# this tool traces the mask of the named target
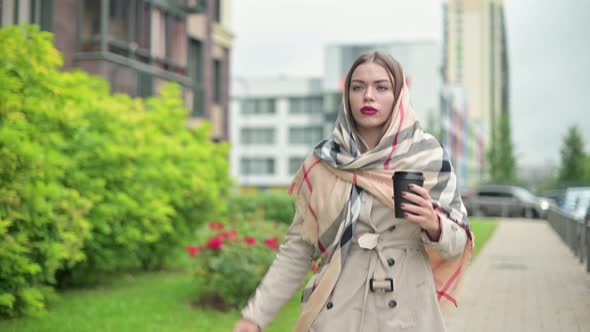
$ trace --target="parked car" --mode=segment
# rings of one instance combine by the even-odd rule
[[[545,218],[546,214],[552,203],[547,199],[537,197],[527,190],[518,186],[504,185],[483,185],[462,196],[463,200],[469,215],[478,216],[524,217],[527,218]]]
[[[566,189],[565,195],[561,209],[572,216],[577,220],[581,222],[585,220],[589,210],[590,210],[590,187],[571,187]]]
[[[563,205],[565,197],[566,191],[565,189],[554,189],[556,190],[552,190],[541,193],[539,196],[550,200],[555,207],[560,207]]]

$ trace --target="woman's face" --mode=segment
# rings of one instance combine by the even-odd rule
[[[360,134],[365,133],[372,130],[376,130],[382,133],[384,127],[393,109],[394,98],[393,83],[385,68],[378,64],[369,62],[359,65],[352,74],[349,96],[352,115]]]

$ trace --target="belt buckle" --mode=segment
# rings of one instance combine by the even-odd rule
[[[382,293],[393,292],[394,288],[393,283],[393,279],[391,278],[371,278],[370,280],[370,284],[369,284],[371,292]],[[387,288],[380,288],[382,287],[376,288],[374,286],[374,281],[381,282],[389,282],[389,287]]]

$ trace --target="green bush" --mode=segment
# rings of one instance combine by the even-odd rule
[[[53,107],[59,90],[55,82],[59,74],[53,69],[62,63],[59,53],[51,46],[49,33],[39,33],[35,28],[12,27],[0,30],[0,129],[0,316],[15,316],[20,314],[39,315],[44,312],[44,302],[52,294],[47,285],[55,283],[55,273],[60,268],[74,265],[85,258],[82,250],[84,243],[90,236],[90,223],[85,217],[91,206],[91,201],[64,183],[71,161],[60,148],[67,138],[55,128],[64,124],[72,110],[64,109],[64,117]]]
[[[187,113],[182,104],[180,88],[176,85],[163,86],[160,97],[145,100],[131,98],[125,95],[111,95],[109,86],[104,80],[79,71],[60,72],[61,56],[51,43],[52,35],[33,26],[0,28],[0,154],[0,316],[37,315],[44,313],[44,303],[52,294],[52,286],[86,282],[98,274],[136,268],[153,269],[164,266],[171,259],[171,253],[183,243],[201,223],[227,213],[226,197],[232,184],[228,176],[228,145],[211,143],[207,124],[194,129],[185,128]]]
[[[230,209],[230,213],[233,215],[239,215],[243,214],[250,215],[259,210],[264,212],[264,218],[269,220],[288,225],[292,223],[295,211],[295,201],[293,197],[286,193],[272,192],[264,192],[254,195],[237,195],[231,198]]]
[[[196,301],[197,305],[215,308],[220,310],[235,309],[242,307],[253,293],[272,262],[279,247],[280,242],[287,230],[287,226],[263,220],[255,215],[248,220],[226,224],[219,222],[213,222],[198,231],[195,240],[198,246],[190,245],[185,248],[189,255],[195,258],[193,272],[200,292]]]
[[[73,171],[79,176],[70,176],[68,182],[94,198],[95,207],[89,211],[88,218],[94,227],[92,232],[93,238],[85,247],[88,259],[74,268],[63,272],[64,281],[79,283],[84,281],[91,271],[107,272],[131,268],[155,269],[166,265],[171,250],[188,237],[199,223],[226,213],[226,204],[223,198],[227,195],[230,184],[226,159],[228,150],[227,144],[214,144],[209,141],[208,126],[192,131],[185,129],[186,112],[182,105],[179,87],[171,85],[164,88],[160,97],[148,99],[145,106],[151,111],[147,112],[143,105],[125,96],[102,97],[113,102],[103,109],[98,105],[88,111],[88,116],[99,121],[87,121],[87,127],[80,130],[84,134],[71,142],[76,152],[71,155],[76,162]],[[113,123],[110,118],[117,118],[119,123]],[[128,117],[122,118],[118,115],[126,113]]]

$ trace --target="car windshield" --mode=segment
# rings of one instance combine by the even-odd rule
[[[518,197],[524,201],[529,202],[535,202],[539,199],[537,197],[525,189],[521,188],[515,188],[515,193],[517,196]]]
[[[590,188],[586,187],[582,187],[578,188],[571,188],[567,190],[563,204],[562,209],[567,212],[571,212],[577,209],[579,205],[583,203],[584,198],[590,196]]]
[[[590,203],[590,193],[585,194],[587,195],[580,195],[577,202],[576,203],[576,210],[583,210],[585,211]]]

